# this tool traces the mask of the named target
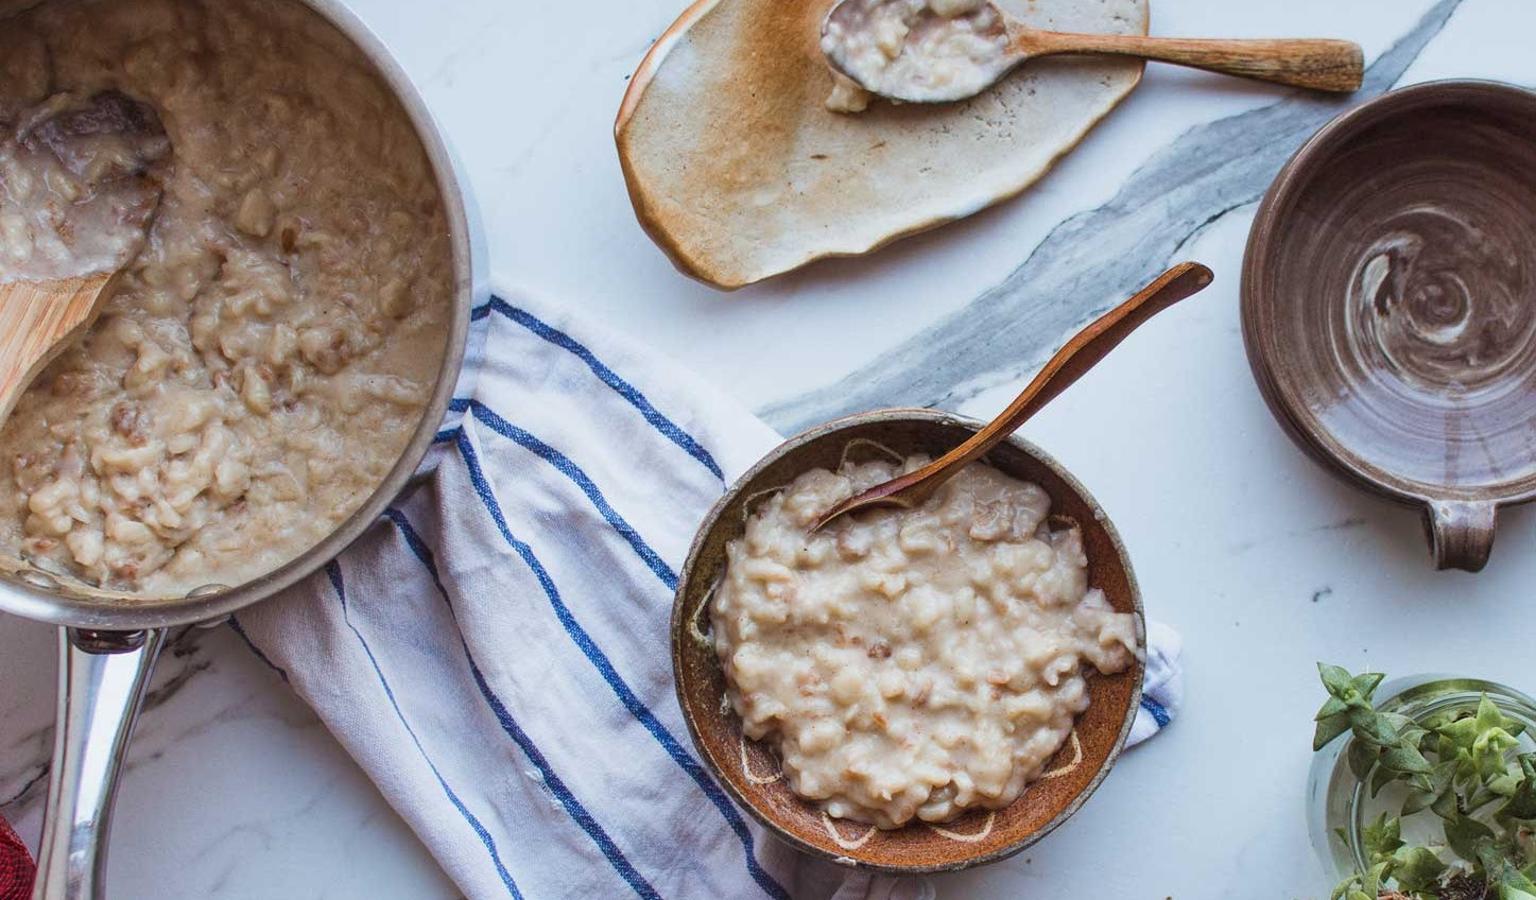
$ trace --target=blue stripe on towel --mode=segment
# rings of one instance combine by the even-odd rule
[[[386,509],[384,514],[395,526],[411,552],[426,569],[436,589],[454,617],[457,618],[448,593],[441,579],[432,551],[403,512],[396,507],[391,506]],[[475,665],[471,658],[471,667]]]
[[[231,614],[228,619],[228,623],[231,628],[259,660],[281,677],[284,682],[289,682],[288,673],[282,668],[278,666],[262,651],[256,645],[238,621],[235,615]]]
[[[659,432],[702,464],[718,479],[724,482],[723,472],[711,455],[699,442],[655,408],[638,389],[618,375],[594,355],[588,348],[565,333],[545,323],[524,310],[512,306],[498,297],[492,297],[488,303],[473,310],[472,317],[477,320],[486,317],[493,311],[522,326],[541,338],[566,350],[581,359],[598,378],[632,405]]]
[[[658,897],[655,891],[637,871],[607,834],[554,771],[548,760],[518,724],[486,680],[460,630],[459,638],[471,673],[482,696],[490,707],[504,731],[509,735],[539,771],[542,781],[575,821],[591,837],[621,876],[643,897]],[[401,533],[409,549],[424,565],[456,624],[457,616],[428,549],[402,512],[392,507],[384,513]]]
[[[720,811],[740,839],[746,852],[747,867],[751,875],[770,896],[786,900],[789,894],[760,865],[755,856],[754,838],[739,813],[718,787],[692,758],[684,754],[686,761],[679,761],[680,766],[690,774]],[[408,548],[424,566],[440,595],[452,612],[452,605],[449,595],[442,581],[432,551],[401,510],[391,507],[384,513],[398,529]],[[479,671],[471,658],[470,664],[480,682]],[[483,687],[482,692],[489,692],[489,687]]]
[[[640,700],[617,672],[609,659],[575,618],[562,599],[551,577],[528,545],[513,535],[480,464],[477,452],[461,429],[456,438],[456,445],[465,462],[473,487],[506,542],[519,556],[535,577],[567,634],[598,671],[624,706],[652,735],[680,767],[694,779],[726,817],[734,830],[748,845],[749,866],[754,877],[766,892],[779,900],[788,900],[788,892],[761,869],[750,849],[751,835],[738,813],[700,765]]]
[[[1161,704],[1147,696],[1143,696],[1139,705],[1152,716],[1159,729],[1166,727],[1171,720],[1170,714]]]
[[[419,753],[438,781],[446,796],[476,833],[488,851],[499,875],[512,897],[522,900],[522,896],[512,877],[503,864],[493,838],[477,817],[475,817],[448,784],[436,766],[428,756],[420,740],[405,718],[376,658],[366,640],[350,619],[348,606],[341,569],[335,560],[326,565],[326,571],[341,603],[344,621],[360,643],[372,666],[399,720],[414,743]]]
[[[465,408],[478,420],[499,434],[517,443],[545,460],[579,487],[607,522],[631,547],[652,572],[671,590],[676,590],[677,576],[626,520],[615,511],[589,476],[567,457],[526,431],[511,424],[477,400],[464,401],[456,399],[452,402],[455,409],[463,412]]]

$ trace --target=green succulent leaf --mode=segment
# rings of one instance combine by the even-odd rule
[[[1419,790],[1415,789],[1409,793],[1403,804],[1400,815],[1406,818],[1429,808],[1437,796],[1434,790]]]
[[[1389,716],[1370,710],[1357,710],[1351,710],[1351,723],[1355,734],[1383,747],[1393,746],[1399,742],[1401,735],[1395,724]]]
[[[1499,795],[1495,793],[1486,785],[1479,785],[1473,789],[1469,796],[1463,799],[1459,804],[1463,812],[1468,815],[1472,815],[1488,805],[1500,799]]]
[[[1321,679],[1330,694],[1341,699],[1346,699],[1353,688],[1353,679],[1345,668],[1339,666],[1326,664],[1319,662],[1318,668]]]
[[[1357,891],[1371,900],[1376,900],[1382,892],[1395,861],[1389,859],[1372,865],[1359,879],[1357,883]],[[1355,893],[1350,893],[1351,900],[1355,897]]]
[[[1444,829],[1448,845],[1461,858],[1470,862],[1478,861],[1482,846],[1486,843],[1493,843],[1495,835],[1488,825],[1463,815],[1458,815],[1446,820]]]
[[[1369,792],[1372,798],[1376,797],[1385,786],[1399,780],[1400,774],[1384,765],[1378,765],[1372,773],[1370,780]]]
[[[1403,845],[1401,838],[1401,821],[1382,812],[1375,822],[1366,825],[1362,832],[1362,844],[1370,860],[1374,863],[1381,862],[1395,854]]]
[[[1336,697],[1330,696],[1320,709],[1313,719],[1316,721],[1320,721],[1344,714],[1350,708],[1345,702]]]
[[[1411,722],[1401,730],[1401,737],[1403,742],[1417,749],[1422,750],[1425,740],[1424,740],[1430,733],[1425,729]]]
[[[1350,769],[1357,779],[1364,781],[1368,778],[1379,757],[1379,749],[1356,735],[1347,751],[1347,761]]]
[[[1391,872],[1398,887],[1407,892],[1422,892],[1432,890],[1448,867],[1434,852],[1424,847],[1407,847],[1396,855],[1397,863]]]
[[[1536,884],[1523,872],[1509,861],[1510,860],[1490,841],[1480,845],[1478,860],[1484,871],[1488,884],[1497,888],[1497,896],[1502,900],[1536,900]]]
[[[1504,730],[1511,721],[1505,717],[1491,698],[1484,694],[1480,699],[1479,706],[1475,717],[1475,721],[1480,732],[1485,732],[1497,729]]]
[[[1395,772],[1410,774],[1418,774],[1429,775],[1433,770],[1431,764],[1413,744],[1403,744],[1386,749],[1381,761],[1384,766]]]
[[[1508,802],[1500,810],[1499,817],[1505,819],[1536,820],[1536,753],[1528,753],[1518,757],[1517,761],[1520,771],[1519,782],[1509,796]]]
[[[1458,798],[1453,785],[1448,788],[1436,798],[1431,807],[1432,811],[1441,818],[1449,821],[1460,816],[1460,806]]]
[[[1351,679],[1351,685],[1359,694],[1363,700],[1369,701],[1377,687],[1385,678],[1384,673],[1363,673]]]
[[[1313,750],[1318,751],[1339,736],[1350,730],[1350,721],[1346,714],[1340,713],[1326,718],[1317,719],[1313,743]]]
[[[1476,716],[1464,716],[1442,725],[1435,730],[1443,740],[1440,751],[1442,756],[1459,750],[1470,751],[1478,733]]]
[[[1513,772],[1506,772],[1505,774],[1495,776],[1487,782],[1487,790],[1497,797],[1511,798],[1524,782],[1522,776]]]

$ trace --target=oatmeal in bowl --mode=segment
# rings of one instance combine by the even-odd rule
[[[422,113],[402,103],[400,83],[343,32],[301,3],[246,0],[49,0],[6,19],[0,34],[0,280],[62,274],[72,265],[121,264],[123,273],[93,326],[39,375],[0,428],[0,549],[10,569],[47,574],[50,584],[131,601],[177,598],[246,585],[363,526],[353,521],[387,486],[397,490],[426,446],[456,374],[470,298],[467,223],[443,152]],[[64,128],[53,143],[38,139],[37,122],[94,122],[99,110],[115,111],[149,137],[103,143],[90,128]],[[128,238],[105,232],[126,222],[143,226]]]
[[[901,872],[950,870],[1002,858],[1036,841],[1076,810],[1107,773],[1122,746],[1139,702],[1145,642],[1139,597],[1124,549],[1100,510],[1077,482],[1041,451],[1014,437],[957,476],[914,510],[876,510],[844,517],[811,536],[808,527],[833,503],[946,451],[973,433],[976,423],[928,410],[894,410],[843,419],[789,440],[742,478],[708,516],[687,559],[674,608],[673,648],[680,703],[700,753],[737,800],[779,835],[801,849],[842,862]]]

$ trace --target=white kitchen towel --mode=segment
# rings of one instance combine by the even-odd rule
[[[877,878],[810,861],[776,841],[732,803],[703,767],[690,741],[673,693],[667,626],[677,574],[697,524],[728,483],[780,440],[763,422],[695,378],[558,308],[504,293],[475,311],[467,370],[417,489],[397,502],[362,539],[310,580],[232,620],[231,625],[314,709],[469,897],[722,898],[826,896],[829,884],[840,900],[914,900],[933,895],[926,881]],[[1145,701],[1131,739],[1141,741],[1165,725],[1180,705],[1176,634],[1155,625]]]

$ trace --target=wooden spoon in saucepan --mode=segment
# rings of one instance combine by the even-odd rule
[[[1180,39],[1118,34],[1080,34],[1039,30],[1028,26],[986,0],[933,0],[917,5],[894,0],[842,0],[829,11],[822,26],[822,48],[832,66],[871,93],[906,102],[947,102],[968,98],[983,90],[1028,58],[1064,54],[1105,54],[1159,61],[1254,79],[1326,91],[1349,92],[1361,86],[1364,58],[1358,43],[1326,39]],[[890,57],[893,35],[901,40],[899,52]]]
[[[979,459],[1093,367],[1133,331],[1157,313],[1207,287],[1213,279],[1210,269],[1199,263],[1187,262],[1174,266],[1128,300],[1093,322],[1058,351],[1019,395],[999,416],[958,447],[924,466],[876,486],[835,505],[811,527],[812,534],[846,513],[882,506],[913,508],[929,498],[941,485],[966,465]]]
[[[87,97],[57,94],[26,115],[19,127],[0,129],[5,151],[35,177],[0,197],[0,208],[25,221],[31,252],[20,257],[0,257],[0,425],[7,418],[21,394],[47,363],[89,326],[112,291],[119,271],[141,248],[163,193],[162,171],[170,156],[170,144],[153,109],[114,90]]]
[[[43,368],[95,319],[101,303],[111,292],[107,289],[117,273],[107,272],[48,281],[0,283],[0,424],[4,423],[21,394]]]

